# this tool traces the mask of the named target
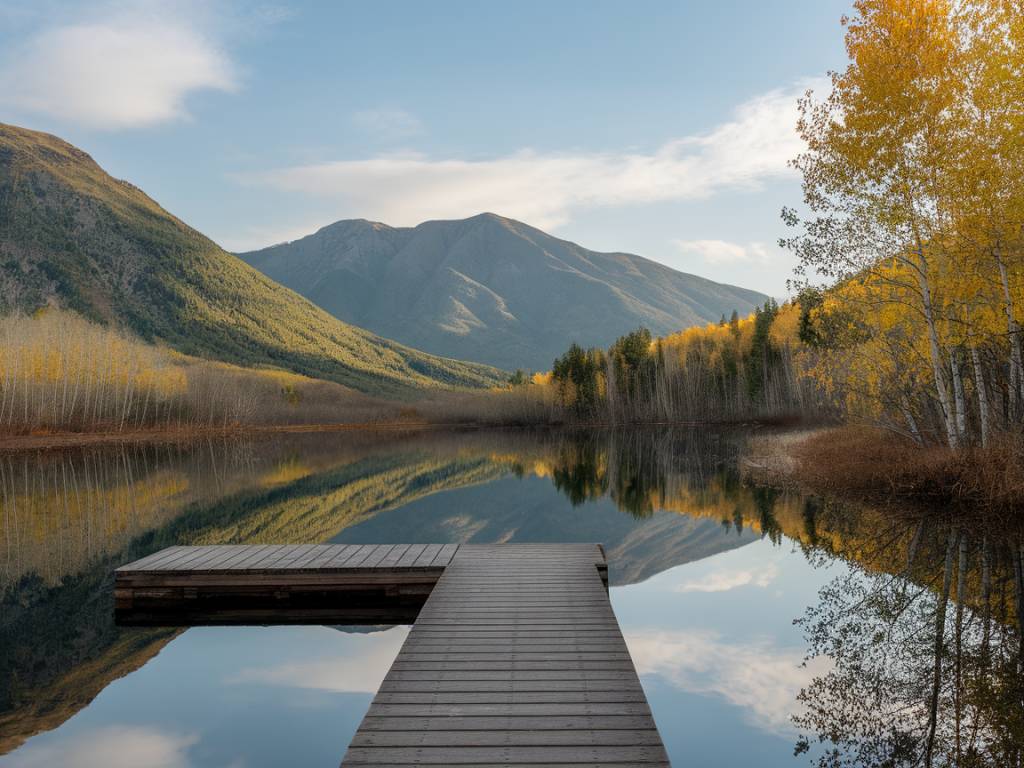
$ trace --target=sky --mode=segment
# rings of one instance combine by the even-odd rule
[[[0,0],[0,121],[53,133],[88,151],[111,175],[131,181],[184,221],[236,253],[298,238],[341,218],[365,218],[400,227],[491,212],[517,219],[594,250],[633,252],[678,269],[784,298],[794,259],[776,244],[786,233],[779,210],[801,203],[799,178],[786,164],[802,147],[795,130],[797,96],[810,87],[822,94],[827,72],[845,66],[840,17],[849,10],[849,0],[696,0],[612,2],[601,0],[375,2],[72,2]]]

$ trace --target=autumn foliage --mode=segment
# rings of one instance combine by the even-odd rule
[[[121,432],[154,429],[228,428],[252,424],[362,422],[396,418],[398,407],[372,398],[332,382],[320,381],[284,371],[247,369],[218,362],[201,360],[141,341],[115,328],[97,325],[69,312],[48,310],[31,317],[15,314],[0,319],[0,435],[46,431]]]
[[[844,20],[849,67],[832,75],[830,92],[820,101],[810,92],[802,101],[799,128],[808,148],[793,163],[802,174],[806,214],[787,209],[783,216],[798,232],[785,242],[801,260],[802,339],[819,351],[812,372],[848,415],[904,434],[919,444],[939,443],[954,448],[990,444],[998,433],[1018,432],[1024,420],[1024,375],[1020,313],[1024,295],[1024,11],[1020,4],[998,0],[956,3],[939,0],[857,0],[853,16]]]

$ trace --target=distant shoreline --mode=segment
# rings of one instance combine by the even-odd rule
[[[386,430],[390,431],[403,430],[415,431],[443,426],[462,426],[432,424],[424,422],[381,422],[377,423],[338,423],[332,424],[262,425],[136,430],[117,432],[53,432],[38,434],[0,436],[0,454],[28,451],[44,451],[70,449],[84,447],[100,447],[118,445],[187,444],[210,439],[220,439],[236,437],[251,437],[286,433],[337,432]]]
[[[72,432],[58,431],[20,435],[0,435],[0,455],[32,451],[56,451],[70,449],[124,445],[185,445],[205,440],[269,436],[279,434],[386,431],[390,432],[438,430],[524,429],[563,430],[578,430],[672,428],[689,428],[703,426],[726,428],[759,428],[766,425],[760,422],[708,422],[678,421],[621,423],[617,424],[600,422],[586,423],[546,424],[422,421],[394,421],[306,424],[264,425],[234,425],[226,427],[192,427],[90,432]]]

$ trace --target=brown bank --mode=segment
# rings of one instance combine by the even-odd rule
[[[941,446],[918,446],[910,440],[883,430],[864,426],[841,426],[832,428],[761,435],[753,439],[741,466],[743,475],[756,482],[795,487],[848,500],[884,504],[942,506],[952,511],[968,509],[994,515],[1019,517],[1024,514],[1024,436],[1009,436],[986,448],[971,447],[955,451]]]

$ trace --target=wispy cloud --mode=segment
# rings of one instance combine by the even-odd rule
[[[380,108],[363,110],[353,113],[351,120],[356,127],[379,139],[390,141],[405,139],[421,134],[423,130],[423,125],[419,118],[405,110],[394,108]]]
[[[259,683],[335,692],[360,693],[375,693],[386,675],[408,633],[408,628],[397,627],[387,631],[360,636],[351,635],[345,638],[349,648],[345,656],[316,659],[245,669],[229,679],[228,683]]]
[[[701,240],[677,240],[673,242],[683,254],[697,256],[700,260],[712,265],[752,263],[767,263],[771,261],[771,256],[768,248],[763,242],[751,242],[745,245],[728,241],[713,239]]]
[[[651,152],[539,152],[528,149],[489,159],[432,158],[421,154],[392,154],[363,159],[338,160],[286,167],[239,177],[244,182],[329,200],[343,216],[363,216],[396,224],[414,224],[430,218],[456,218],[488,210],[526,220],[541,227],[555,227],[567,221],[574,211],[603,206],[636,204],[707,197],[725,189],[756,188],[764,181],[792,173],[785,163],[802,148],[795,130],[797,95],[816,82],[807,80],[789,88],[773,90],[737,106],[731,119],[702,134],[686,136],[665,143]]]
[[[627,644],[640,674],[660,676],[676,687],[695,693],[716,695],[743,709],[749,722],[765,731],[782,734],[793,733],[790,717],[797,709],[797,693],[814,677],[827,671],[828,662],[820,657],[802,667],[803,654],[800,649],[774,647],[768,639],[755,639],[746,643],[732,643],[712,631],[686,631],[634,630],[626,633]]]
[[[685,593],[694,592],[724,592],[746,586],[753,586],[763,588],[769,586],[778,575],[778,568],[774,563],[770,563],[766,566],[756,571],[747,569],[731,570],[726,569],[715,571],[696,578],[685,581],[675,586],[673,591]]]
[[[109,6],[107,13],[54,25],[44,24],[0,58],[0,107],[43,115],[94,128],[114,130],[144,126],[187,117],[186,100],[191,93],[206,89],[229,91],[237,87],[235,67],[213,34],[199,25],[202,14],[188,12],[188,7],[148,3],[126,11],[122,6]]]
[[[70,768],[134,768],[143,764],[155,768],[187,768],[190,764],[187,755],[187,750],[198,742],[198,736],[172,733],[154,727],[142,726],[113,725],[77,733],[72,736],[46,744],[30,743],[6,758],[5,764],[13,768],[50,768],[55,765]]]

